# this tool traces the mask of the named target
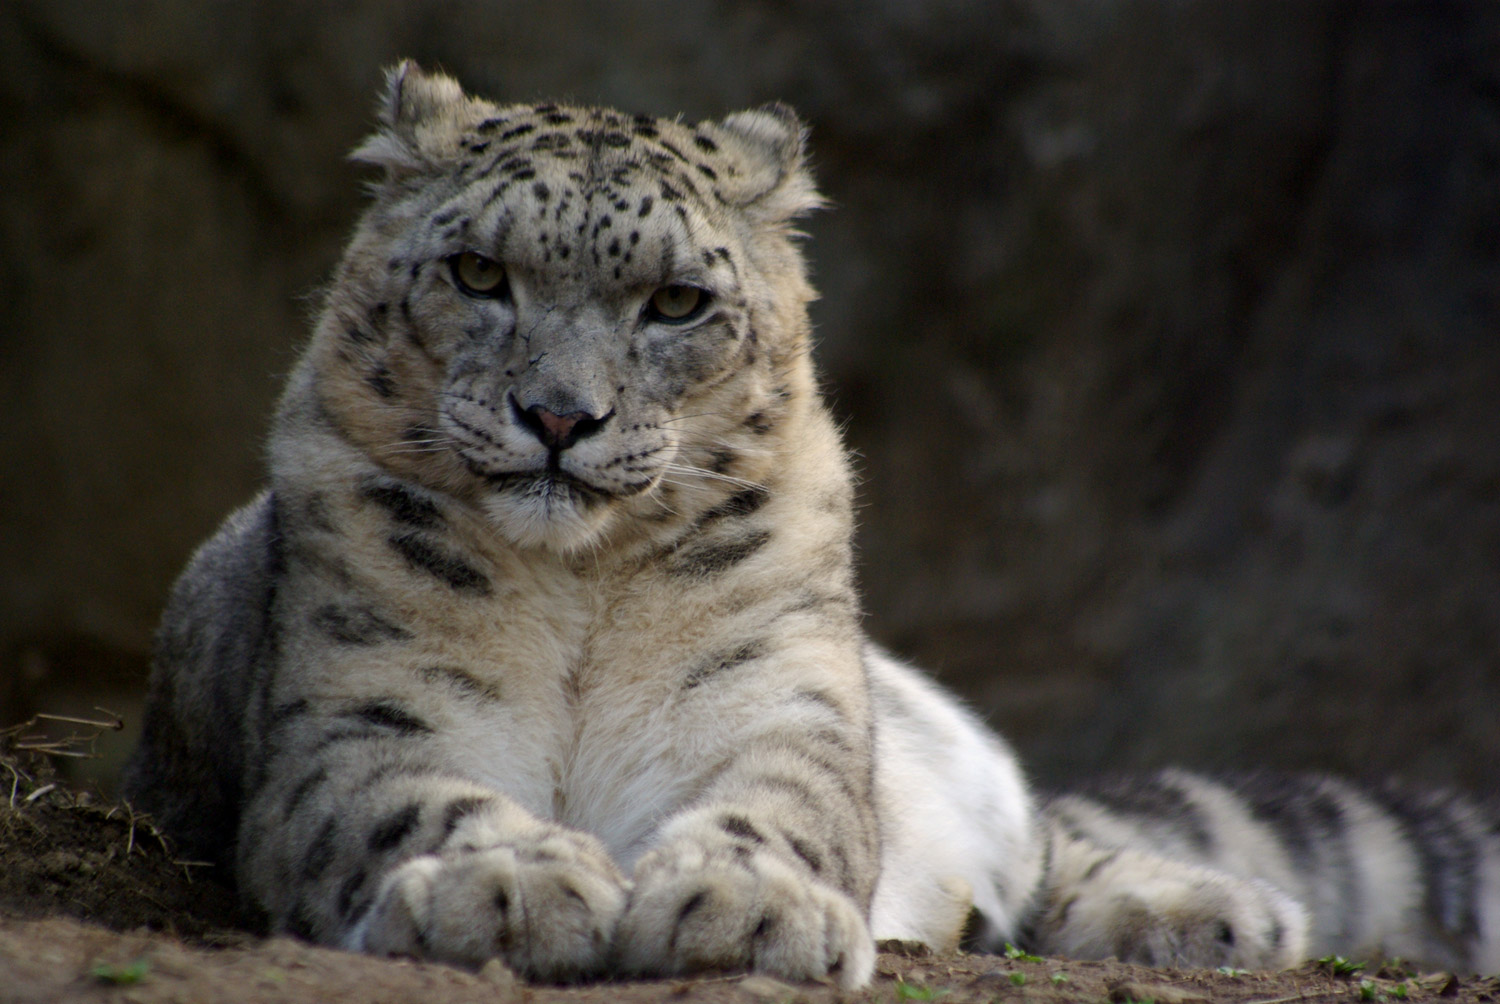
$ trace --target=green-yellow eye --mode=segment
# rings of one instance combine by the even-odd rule
[[[465,252],[449,258],[449,262],[453,277],[460,290],[471,296],[495,298],[504,296],[507,292],[506,275],[502,264],[473,252]]]
[[[697,287],[681,284],[675,284],[662,287],[653,293],[649,305],[649,312],[652,319],[669,323],[684,323],[698,316],[706,306],[710,298],[707,292]]]

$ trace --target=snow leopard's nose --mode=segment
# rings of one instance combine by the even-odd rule
[[[518,423],[529,430],[545,446],[551,451],[560,452],[569,448],[577,442],[598,432],[613,413],[612,409],[600,416],[594,416],[585,411],[575,411],[560,415],[541,405],[534,405],[524,408],[512,396],[511,401],[512,409]]]

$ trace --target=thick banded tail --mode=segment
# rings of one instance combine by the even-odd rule
[[[1500,810],[1459,794],[1392,784],[1363,786],[1321,775],[1253,775],[1216,779],[1175,769],[1142,778],[1116,781],[1052,798],[1045,806],[1059,839],[1084,842],[1105,851],[1140,852],[1276,889],[1301,905],[1307,916],[1307,956],[1335,954],[1364,959],[1399,958],[1431,968],[1492,973],[1500,971]],[[1129,883],[1129,872],[1122,870],[1117,882]]]

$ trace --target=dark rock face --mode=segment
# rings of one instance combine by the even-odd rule
[[[130,691],[168,584],[195,542],[254,489],[269,405],[357,203],[358,174],[340,159],[367,129],[380,66],[409,54],[497,97],[565,96],[697,118],[779,97],[810,119],[821,179],[837,210],[811,221],[823,369],[866,476],[861,545],[873,632],[932,667],[990,711],[1044,778],[1157,764],[1309,766],[1444,779],[1487,792],[1500,787],[1500,7],[1483,2],[1407,5],[1284,2],[736,5],[567,3],[540,5],[374,3],[329,14],[290,2],[218,7],[184,1],[127,7],[15,3],[0,9],[0,360],[0,718],[100,685]],[[114,681],[76,680],[81,650]]]

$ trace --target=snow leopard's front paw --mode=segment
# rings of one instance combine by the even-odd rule
[[[606,965],[614,930],[627,902],[629,886],[603,847],[590,836],[565,830],[552,830],[517,841],[480,849],[467,848],[417,857],[404,863],[386,877],[372,908],[351,936],[349,947],[371,953],[408,955],[476,966],[497,955],[528,977],[556,982],[600,974]]]
[[[800,981],[830,976],[846,989],[860,988],[871,978],[875,949],[862,911],[851,898],[764,851],[736,853],[733,848],[706,848],[690,840],[680,840],[646,855],[638,864],[630,903],[617,931],[617,953],[623,969],[636,974],[673,974],[712,970],[754,970]]]
[[[1090,849],[1085,856],[1097,856],[1076,882],[1064,882],[1051,890],[1050,902],[1035,924],[1038,951],[1080,958],[1114,957],[1143,965],[1211,968],[1223,966],[1251,969],[1279,969],[1301,962],[1305,954],[1308,922],[1304,909],[1285,893],[1263,882],[1244,880],[1216,871],[1127,850]]]

